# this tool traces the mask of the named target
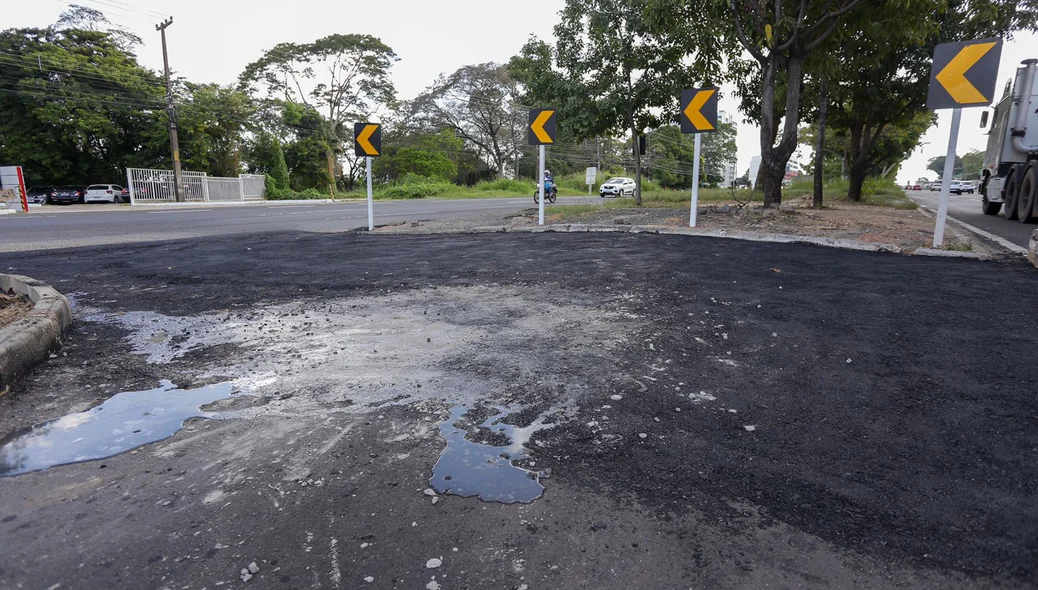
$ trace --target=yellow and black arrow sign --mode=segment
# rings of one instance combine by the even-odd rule
[[[690,89],[683,90],[681,96],[681,109],[680,124],[682,133],[701,133],[715,131],[717,126],[718,108],[718,87],[709,87],[708,88]]]
[[[534,109],[529,111],[528,124],[528,139],[530,145],[549,145],[555,143],[557,135],[556,111],[553,109]]]
[[[381,131],[381,125],[377,123],[356,123],[354,131],[355,147],[355,154],[359,157],[380,157],[382,144]]]
[[[977,106],[988,106],[993,102],[1002,47],[1002,40],[998,38],[940,44],[935,47],[927,105],[931,110]]]

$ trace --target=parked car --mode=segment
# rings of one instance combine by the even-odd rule
[[[84,193],[84,187],[78,186],[65,186],[61,187],[56,187],[49,197],[48,204],[55,204],[62,203],[66,204],[79,203],[83,203]]]
[[[605,197],[608,195],[616,197],[627,195],[634,195],[636,188],[636,184],[634,180],[630,178],[621,177],[617,177],[609,180],[601,185],[600,190],[600,197]]]
[[[26,194],[28,202],[35,204],[43,204],[49,201],[48,199],[56,189],[56,187],[50,186],[35,186],[27,189]]]
[[[118,203],[126,193],[128,201],[128,191],[119,185],[107,184],[95,184],[87,187],[84,196],[84,203],[100,202]]]

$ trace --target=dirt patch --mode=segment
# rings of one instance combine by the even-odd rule
[[[0,327],[5,326],[25,316],[31,311],[33,304],[29,298],[23,295],[11,295],[0,293]]]
[[[801,199],[784,206],[782,210],[762,208],[758,205],[740,207],[733,203],[713,204],[699,208],[696,227],[704,229],[774,233],[858,241],[865,243],[894,245],[907,252],[932,245],[935,221],[918,210],[834,202],[821,209],[811,209],[809,199]],[[652,207],[636,208],[603,208],[588,210],[585,205],[554,209],[545,218],[546,224],[583,223],[598,225],[653,225],[688,227],[689,209]],[[393,225],[375,229],[381,233],[436,233],[465,231],[472,228],[490,226],[529,227],[537,224],[537,209],[530,208],[508,216],[487,216],[465,220],[429,221]],[[947,225],[944,248],[950,250],[994,253],[999,251],[952,225]]]

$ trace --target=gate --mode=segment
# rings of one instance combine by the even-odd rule
[[[182,171],[185,202],[241,202],[247,200],[261,200],[265,198],[265,177],[261,175],[241,175],[236,178],[212,177],[200,172]],[[129,190],[131,204],[172,202],[176,201],[175,181],[172,170],[127,168],[127,186]]]

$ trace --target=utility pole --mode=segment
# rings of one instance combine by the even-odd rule
[[[169,130],[173,163],[176,202],[184,202],[182,170],[180,158],[178,137],[170,74],[165,32],[167,27],[172,24],[174,18],[170,17],[156,26],[156,30],[161,32],[166,92],[166,102],[169,121]]]

